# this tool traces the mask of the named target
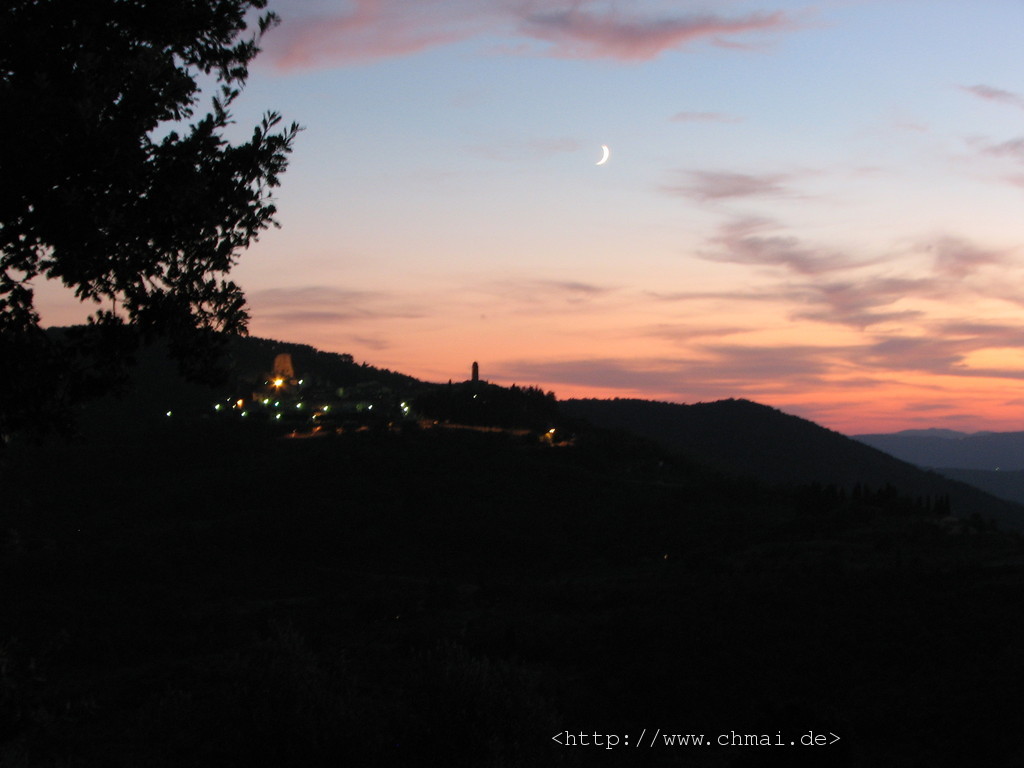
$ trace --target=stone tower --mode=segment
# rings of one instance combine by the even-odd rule
[[[291,356],[289,353],[282,353],[275,356],[272,375],[273,378],[282,378],[287,382],[295,378],[295,374]]]
[[[479,368],[478,363],[474,361],[472,364],[472,368],[471,381],[475,383],[479,382]]]

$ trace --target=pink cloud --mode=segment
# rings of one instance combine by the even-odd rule
[[[403,296],[382,291],[364,291],[322,286],[308,286],[304,287],[266,289],[248,293],[249,303],[261,319],[270,322],[285,324],[343,323],[369,319],[417,319],[429,316],[430,309]]]
[[[979,376],[995,376],[1005,378],[1018,378],[1019,374],[1011,370],[980,369],[970,368],[965,365],[966,356],[973,351],[989,348],[991,341],[984,337],[953,339],[945,339],[930,334],[921,336],[907,336],[895,335],[882,338],[867,349],[861,362],[866,365],[888,370],[913,370],[938,375]]]
[[[805,245],[797,238],[790,236],[761,234],[774,227],[773,222],[760,219],[742,219],[723,226],[711,242],[717,249],[704,257],[712,260],[733,263],[766,266],[783,266],[797,273],[812,275],[826,273],[858,266],[864,264],[846,254],[819,247]]]
[[[708,248],[697,255],[708,260],[772,269],[782,276],[780,283],[760,286],[757,292],[709,293],[698,291],[648,293],[654,300],[680,302],[708,299],[777,303],[791,308],[790,319],[845,325],[860,330],[895,321],[920,327],[929,320],[922,310],[898,305],[904,299],[923,299],[945,302],[952,306],[979,295],[1024,304],[1012,289],[1003,294],[1000,286],[1013,284],[1005,279],[993,284],[994,270],[1013,264],[1010,251],[981,246],[955,236],[937,236],[913,249],[930,259],[931,269],[906,276],[890,273],[897,262],[884,255],[867,256],[808,242],[779,231],[782,225],[767,219],[746,218],[723,224],[715,236],[708,238]]]
[[[837,280],[826,282],[811,282],[791,289],[791,298],[813,308],[795,313],[794,318],[839,324],[864,329],[877,324],[899,320],[903,321],[920,318],[922,313],[915,310],[893,310],[887,308],[906,296],[924,293],[932,288],[929,280],[888,277],[867,277],[861,279]]]
[[[709,38],[719,41],[720,36],[767,30],[778,30],[789,26],[789,20],[780,12],[765,14],[753,14],[737,19],[726,19],[712,15],[696,15],[653,19],[627,18],[615,13],[598,14],[588,12],[577,6],[570,10],[529,15],[524,21],[523,30],[527,35],[552,43],[552,55],[567,58],[612,58],[629,61],[651,60],[668,50],[677,49],[695,40]]]
[[[781,184],[788,178],[781,174],[769,174],[755,175],[727,172],[703,171],[689,171],[682,174],[690,181],[682,184],[667,186],[663,189],[672,194],[677,194],[703,201],[729,198],[785,194],[786,190]]]
[[[741,396],[757,399],[770,392],[774,398],[785,392],[803,397],[822,390],[859,389],[878,386],[881,376],[910,371],[927,374],[968,378],[992,377],[1018,381],[1023,375],[1014,368],[973,368],[964,362],[972,352],[990,348],[993,343],[1020,346],[1010,331],[999,326],[978,327],[979,335],[949,340],[935,336],[943,327],[940,323],[923,335],[881,335],[856,344],[804,345],[787,343],[750,345],[716,342],[692,345],[688,354],[659,357],[597,357],[556,360],[519,359],[502,361],[494,366],[494,374],[499,380],[540,381],[546,386],[593,387],[689,401]]]
[[[1004,254],[998,252],[977,247],[960,239],[952,237],[941,237],[926,247],[934,254],[934,261],[935,269],[939,274],[957,279],[962,278],[977,271],[981,267],[1001,264],[1005,259]]]
[[[961,89],[985,100],[998,102],[1024,108],[1024,97],[1015,93],[983,84],[979,84],[972,86],[961,86]]]
[[[988,154],[997,157],[1007,157],[1016,160],[1024,161],[1024,138],[1015,138],[999,144],[987,146],[984,151]]]
[[[546,384],[610,388],[625,391],[659,392],[692,401],[737,396],[759,396],[767,389],[800,391],[822,385],[835,360],[835,349],[782,345],[775,347],[719,345],[696,348],[700,355],[687,358],[621,358],[617,357],[574,359],[560,361],[510,360],[497,365],[495,377],[509,380],[539,380]]]
[[[578,310],[581,305],[607,298],[615,293],[617,289],[613,286],[604,286],[580,281],[562,280],[527,279],[512,278],[492,281],[474,286],[476,290],[487,296],[513,306],[522,305],[531,307],[533,311],[545,311],[555,313]]]
[[[586,9],[594,0],[578,0],[569,8],[535,12],[536,4],[499,0],[485,4],[468,0],[351,0],[346,10],[304,14],[299,0],[281,0],[278,9],[285,22],[264,40],[267,57],[282,69],[336,65],[409,54],[485,34],[520,38],[519,43],[502,46],[502,51],[533,55],[538,50],[529,43],[542,42],[546,54],[564,58],[609,58],[627,61],[648,60],[699,39],[709,39],[718,44],[725,44],[724,36],[785,29],[792,25],[782,12],[748,15],[733,19],[710,15],[689,15],[655,18],[622,15],[616,12],[597,13]]]
[[[313,15],[290,14],[286,7],[279,10],[285,22],[265,39],[264,48],[268,57],[280,68],[292,69],[351,63],[375,59],[408,55],[436,46],[452,43],[478,33],[487,26],[489,14],[478,13],[475,6],[447,0],[419,0],[415,3],[401,3],[394,0],[352,0],[350,9],[344,12],[320,13]]]

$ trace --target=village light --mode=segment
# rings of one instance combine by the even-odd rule
[[[273,380],[273,386],[277,388],[280,388],[284,383],[284,379],[280,378],[277,378]]]

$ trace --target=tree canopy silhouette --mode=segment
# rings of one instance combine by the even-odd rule
[[[0,10],[0,101],[6,115],[0,123],[0,354],[6,366],[0,387],[0,436],[25,426],[38,427],[57,420],[63,405],[83,392],[82,373],[102,357],[96,338],[127,340],[159,334],[167,338],[176,357],[194,362],[220,332],[245,332],[248,316],[242,289],[225,277],[242,251],[276,220],[271,190],[278,185],[299,126],[282,127],[280,114],[268,111],[245,143],[232,144],[224,135],[232,120],[229,109],[244,85],[261,36],[279,20],[260,0],[10,0]],[[58,280],[96,308],[89,321],[90,341],[66,336],[58,341],[43,333],[34,303],[33,280]],[[213,91],[209,112],[196,116],[204,86]]]

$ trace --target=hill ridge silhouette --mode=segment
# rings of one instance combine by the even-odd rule
[[[955,515],[966,518],[974,514],[1008,528],[1024,531],[1024,507],[901,460],[881,450],[774,407],[742,398],[687,404],[629,398],[601,399],[556,400],[557,417],[569,424],[582,421],[602,429],[622,430],[656,442],[696,464],[728,476],[749,477],[770,485],[795,486],[818,485],[852,489],[858,485],[875,490],[893,485],[902,494],[933,499],[948,495]],[[132,378],[134,392],[121,399],[107,398],[85,409],[86,421],[93,428],[102,423],[105,429],[131,428],[161,419],[168,410],[204,413],[214,399],[228,388],[245,391],[251,380],[269,370],[277,353],[292,353],[297,375],[322,378],[333,386],[351,386],[369,382],[382,384],[415,401],[418,395],[435,409],[447,384],[427,382],[402,373],[355,362],[351,355],[321,351],[310,345],[257,337],[234,337],[228,345],[230,375],[221,390],[185,382],[159,346],[141,350]],[[516,389],[480,382],[481,389],[499,395]],[[532,418],[527,423],[538,429],[540,422]],[[449,412],[433,412],[443,419]]]
[[[752,477],[772,485],[795,486],[818,484],[851,489],[859,486],[876,489],[890,485],[907,495],[932,497],[949,495],[954,513],[965,518],[975,514],[1016,530],[1024,530],[1024,508],[970,486],[925,470],[813,422],[747,399],[731,399],[688,405],[633,399],[571,399],[559,402],[563,414],[585,419],[596,426],[624,430],[656,441],[690,458],[727,475]]]

